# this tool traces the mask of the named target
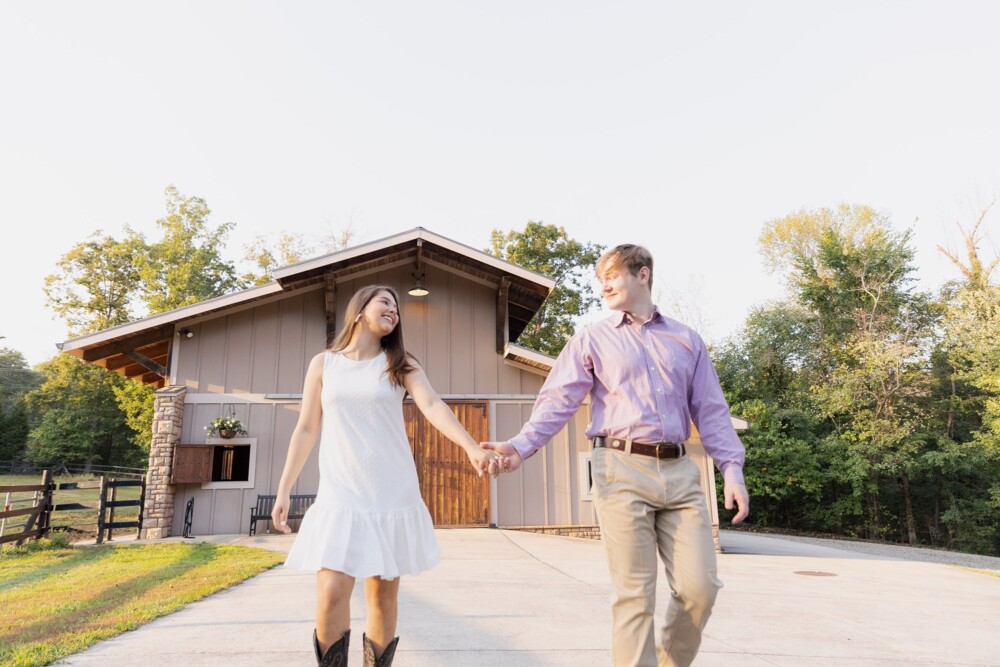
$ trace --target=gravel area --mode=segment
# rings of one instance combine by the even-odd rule
[[[807,543],[833,548],[879,556],[907,560],[940,563],[978,569],[1000,571],[1000,557],[987,556],[942,550],[851,540],[806,537],[767,533],[761,533],[771,538]]]

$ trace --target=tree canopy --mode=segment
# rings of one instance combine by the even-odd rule
[[[580,242],[569,237],[564,228],[532,221],[521,231],[514,230],[507,232],[495,229],[491,233],[490,245],[486,252],[551,278],[556,284],[549,296],[518,338],[519,344],[554,356],[558,354],[575,331],[575,318],[582,316],[599,303],[599,299],[593,292],[589,279],[604,248],[599,244]]]

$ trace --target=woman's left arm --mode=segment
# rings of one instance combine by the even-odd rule
[[[490,467],[496,457],[490,452],[482,449],[461,424],[449,406],[442,401],[430,384],[423,369],[418,367],[404,377],[403,386],[412,397],[417,407],[430,423],[449,439],[463,449],[480,476],[491,471]]]

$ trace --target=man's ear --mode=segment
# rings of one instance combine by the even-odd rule
[[[638,276],[641,282],[648,284],[650,276],[650,268],[644,266],[639,269]]]

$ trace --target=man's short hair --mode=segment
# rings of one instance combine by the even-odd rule
[[[596,265],[596,270],[599,277],[607,269],[627,270],[632,276],[637,276],[640,269],[644,266],[649,269],[649,276],[648,285],[651,291],[653,280],[653,258],[649,250],[642,246],[631,244],[621,244],[606,252],[600,257]]]

